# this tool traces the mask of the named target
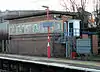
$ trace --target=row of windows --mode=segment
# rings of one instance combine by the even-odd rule
[[[38,33],[47,33],[48,30],[47,27],[43,27],[43,24],[35,23],[31,24],[10,24],[9,27],[9,33],[12,34],[25,34]],[[62,23],[60,22],[55,22],[57,23],[52,25],[54,26],[50,27],[50,31],[52,32],[56,30],[56,31],[61,30],[62,30]]]

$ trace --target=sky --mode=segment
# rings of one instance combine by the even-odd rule
[[[0,0],[0,9],[1,11],[10,10],[44,10],[44,8],[42,6],[44,5],[49,6],[50,10],[58,10],[63,11],[64,9],[61,5],[61,0]],[[86,9],[87,11],[92,12],[93,10],[93,5],[92,7],[93,3],[92,5],[92,0],[90,0],[90,1],[87,6]]]

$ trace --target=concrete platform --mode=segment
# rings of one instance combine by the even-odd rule
[[[49,59],[45,57],[41,57],[29,56],[21,55],[7,54],[0,54],[0,59],[4,59],[18,61],[26,62],[40,64],[51,66],[61,67],[66,68],[80,70],[88,71],[93,72],[100,72],[100,62],[86,61],[71,60],[64,59],[58,58],[49,58]]]

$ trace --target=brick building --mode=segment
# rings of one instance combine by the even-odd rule
[[[10,30],[9,33],[11,40],[10,39],[10,44],[6,50],[7,53],[21,54],[26,55],[30,55],[43,56],[47,56],[47,29],[41,28],[39,24],[42,22],[47,20],[46,13],[46,11],[42,10],[37,10],[35,11],[11,11],[5,12],[5,16],[4,14],[3,18],[8,21]],[[73,19],[77,18],[77,13],[66,12],[58,11],[50,11],[49,13],[50,21],[58,22],[58,27],[60,27],[62,28],[59,28],[63,33],[64,29],[63,31],[64,27],[63,29],[63,23],[69,19]],[[52,56],[66,57],[65,56],[65,45],[54,43],[53,44],[52,38],[51,36],[51,52]],[[39,25],[37,31],[36,28],[34,32],[31,32],[31,26],[32,28],[31,24],[35,26],[35,25]],[[25,25],[30,25],[30,27],[28,27],[24,28],[25,30],[23,31],[23,26],[27,26]],[[54,28],[51,28],[51,32],[53,29]],[[57,27],[55,27],[55,31],[56,29]],[[94,50],[96,53],[97,51],[96,49],[96,51]],[[40,30],[43,29],[45,30]],[[27,30],[28,28],[28,32]],[[85,20],[86,22],[86,19]],[[52,37],[52,34],[51,35]]]
[[[9,34],[11,39],[10,41],[10,45],[8,46],[7,53],[12,53],[16,54],[17,52],[17,54],[30,55],[43,56],[47,56],[47,33],[46,31],[45,33],[46,29],[45,30],[37,29],[39,31],[34,32],[36,31],[32,32],[29,32],[25,30],[24,32],[22,31],[21,31],[20,27],[23,25],[26,25],[24,26],[31,24],[33,25],[41,23],[42,21],[46,21],[47,19],[46,15],[46,11],[40,10],[36,10],[38,11],[8,11],[6,15],[4,16],[5,20],[9,21],[9,25],[10,29]],[[67,20],[67,19],[71,19],[75,18],[76,14],[76,13],[65,12],[59,11],[51,11],[50,10],[49,15],[51,21],[55,21],[55,22],[57,21],[59,25],[58,24],[58,28],[61,24],[61,29],[63,32],[63,22]],[[65,45],[53,43],[52,38],[51,36],[51,44],[50,42],[51,48],[51,53],[53,57],[54,55],[57,56],[64,57],[65,55]],[[21,25],[19,28],[18,30],[18,25]],[[41,27],[39,26],[38,26],[39,28]],[[57,28],[56,26],[55,29]],[[55,17],[56,15],[56,19]],[[27,29],[26,27],[25,29]],[[28,29],[29,31],[29,28]],[[51,29],[52,31],[52,28]]]

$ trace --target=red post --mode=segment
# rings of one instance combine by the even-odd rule
[[[49,59],[51,57],[50,46],[50,27],[48,25],[48,40],[47,51],[47,55]],[[47,13],[47,20],[49,20],[49,8],[46,9]]]
[[[49,8],[46,9],[47,15],[47,20],[49,20]]]
[[[52,57],[51,56],[50,49],[50,40],[49,31],[48,32],[48,40],[47,51],[48,58]],[[49,30],[49,26],[48,29]]]

